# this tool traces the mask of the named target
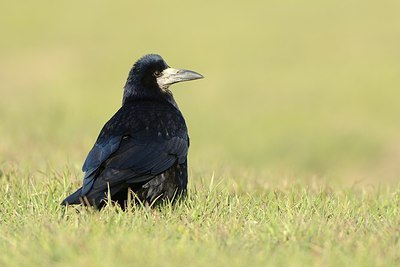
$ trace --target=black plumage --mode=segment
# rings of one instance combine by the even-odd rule
[[[82,169],[85,173],[82,187],[62,201],[62,205],[79,204],[92,205],[100,209],[104,205],[108,195],[122,206],[126,205],[128,190],[132,190],[141,201],[150,204],[164,200],[171,200],[176,196],[183,194],[187,187],[187,157],[189,145],[189,139],[186,124],[169,88],[172,83],[203,78],[200,74],[192,71],[171,69],[159,55],[150,54],[143,57],[135,63],[130,72],[124,89],[123,102],[122,106],[112,118],[105,124],[87,157]]]

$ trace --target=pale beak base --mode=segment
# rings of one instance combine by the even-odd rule
[[[157,78],[157,82],[160,88],[162,89],[166,89],[171,85],[175,83],[186,81],[194,80],[204,78],[201,74],[195,72],[190,70],[180,69],[168,68],[163,71],[161,76]]]

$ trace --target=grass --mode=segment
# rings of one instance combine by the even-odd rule
[[[2,178],[0,211],[2,215],[0,229],[1,237],[0,248],[3,253],[0,259],[1,266],[82,266],[86,265],[103,266],[143,265],[152,266],[203,266],[211,264],[219,266],[256,266],[275,265],[296,266],[300,265],[317,266],[398,266],[400,257],[399,231],[400,211],[400,189],[379,188],[338,190],[315,184],[296,183],[254,192],[241,188],[226,187],[227,181],[218,181],[206,176],[202,181],[191,187],[188,198],[174,206],[167,204],[152,211],[138,206],[123,213],[118,207],[110,206],[99,212],[88,209],[73,209],[61,210],[59,204],[65,192],[71,190],[71,174],[67,171],[61,174],[50,171],[33,177],[16,171],[3,174]]]
[[[112,4],[95,0],[60,2],[42,0],[21,5],[11,1],[0,1],[0,137],[0,266],[112,266],[116,265],[181,266],[223,265],[232,266],[398,266],[400,262],[399,234],[400,152],[399,132],[400,64],[400,6],[398,1],[375,2],[353,1],[253,1],[245,4],[231,1],[204,1],[200,4],[172,1],[137,3],[122,1]],[[80,168],[101,127],[120,106],[123,85],[130,67],[137,58],[150,51],[161,54],[172,67],[192,69],[204,75],[205,79],[172,87],[175,97],[187,121],[191,139],[189,157],[190,179],[190,198],[174,207],[169,205],[150,211],[139,207],[124,213],[113,206],[99,212],[69,209],[65,214],[59,207],[60,201],[81,183],[82,175]]]

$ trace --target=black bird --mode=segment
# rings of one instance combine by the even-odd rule
[[[129,190],[132,190],[143,203],[151,204],[165,200],[172,200],[176,197],[185,193],[188,179],[187,168],[187,157],[189,145],[189,139],[185,121],[168,87],[175,83],[203,78],[203,76],[195,72],[188,70],[170,68],[160,55],[150,54],[138,60],[129,72],[123,95],[122,106],[117,112],[103,127],[82,168],[85,173],[82,187],[62,201],[62,205],[75,204],[91,205],[100,208],[105,205],[107,196],[111,196],[111,200],[118,202],[121,206],[125,207]]]

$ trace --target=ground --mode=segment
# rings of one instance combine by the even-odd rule
[[[253,190],[248,187],[237,186],[231,179],[218,181],[209,176],[191,187],[188,198],[174,206],[169,203],[153,210],[138,206],[124,212],[117,207],[109,207],[101,211],[70,208],[64,212],[58,205],[66,191],[71,189],[71,181],[75,177],[68,172],[60,173],[50,171],[34,177],[16,171],[3,175],[1,190],[1,239],[0,246],[2,253],[0,260],[1,266],[121,266],[125,265],[166,266],[207,266],[211,264],[217,266],[300,266],[397,266],[400,260],[399,229],[400,188],[335,189],[320,185],[290,181],[290,185],[279,183],[267,188]]]
[[[179,266],[344,266],[398,266],[400,262],[400,143],[399,139],[400,53],[399,2],[367,3],[358,0],[347,2],[306,0],[302,2],[256,1],[246,4],[204,1],[200,4],[187,3],[182,7],[179,2],[119,3],[38,1],[21,5],[8,1],[0,2],[0,23],[3,27],[0,50],[0,266],[112,266],[116,265]],[[123,86],[129,70],[136,59],[147,53],[160,53],[172,67],[192,69],[204,75],[205,79],[172,87],[176,99],[186,119],[191,139],[189,158],[189,197],[175,206],[167,205],[153,210],[137,207],[122,213],[117,207],[109,207],[99,212],[71,208],[65,211],[59,206],[61,200],[79,186],[82,178],[81,167],[102,126],[120,106]]]

